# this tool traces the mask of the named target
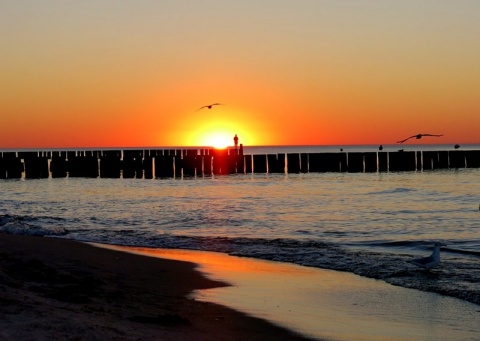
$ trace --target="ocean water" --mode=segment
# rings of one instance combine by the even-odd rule
[[[236,255],[350,272],[367,277],[379,279],[400,286],[435,292],[480,304],[480,169],[454,169],[423,172],[359,173],[255,174],[166,179],[97,179],[77,178],[25,180],[0,180],[0,232],[64,238],[107,244],[214,251]],[[435,240],[447,244],[441,251],[442,265],[428,273],[406,262],[411,258],[430,254]],[[252,147],[244,149],[246,154],[305,152],[325,151],[320,147]],[[356,150],[375,150],[375,146],[351,147]],[[402,146],[418,150],[423,150],[418,146]]]

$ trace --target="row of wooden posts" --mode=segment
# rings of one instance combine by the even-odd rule
[[[422,171],[442,169],[480,168],[480,151],[440,151],[352,152],[298,153],[258,155],[243,155],[243,149],[230,148],[225,150],[205,149],[114,150],[82,151],[66,151],[8,152],[0,153],[0,179],[82,177],[97,178],[141,178],[145,179],[223,175],[242,173],[290,173],[335,172],[379,172]]]

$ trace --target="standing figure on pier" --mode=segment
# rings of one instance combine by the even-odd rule
[[[234,144],[236,150],[238,147],[238,138],[236,133],[233,139],[234,140]]]

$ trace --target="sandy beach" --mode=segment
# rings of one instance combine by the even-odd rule
[[[60,239],[0,234],[0,339],[5,340],[182,340],[190,339],[201,340],[305,340],[306,338],[261,319],[255,318],[217,304],[201,302],[187,297],[194,290],[226,286],[221,282],[208,279],[196,270],[195,263],[147,257],[95,247],[87,244]]]
[[[302,266],[283,262],[276,262],[235,256],[222,253],[187,250],[108,246],[99,244],[99,246],[155,257],[193,262],[199,265],[198,269],[213,281],[227,281],[232,285],[199,290],[192,293],[196,300],[219,304],[275,323],[317,340],[354,341],[440,341],[463,340],[477,341],[480,334],[480,309],[478,305],[444,295],[391,285],[383,281],[368,278],[349,273]],[[433,271],[428,275],[433,283],[442,280],[442,274]]]
[[[88,244],[62,239],[13,235],[0,233],[0,340],[183,340],[191,338],[198,340],[331,340],[341,341],[358,340],[422,341],[477,340],[480,333],[480,310],[477,305],[442,295],[400,287],[348,273],[227,255],[223,253],[183,250],[124,247],[99,244]]]

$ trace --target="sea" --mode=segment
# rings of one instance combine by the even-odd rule
[[[342,271],[380,280],[399,286],[450,296],[480,305],[480,169],[468,168],[425,171],[363,173],[247,174],[148,179],[61,178],[0,180],[0,232],[70,239],[79,241],[128,246],[213,251],[237,256],[291,263],[310,267]],[[300,153],[350,151],[377,151],[379,146],[244,146],[244,154]],[[407,262],[413,258],[430,255],[436,240],[446,244],[441,250],[441,265],[427,272]],[[451,145],[401,145],[403,150],[454,150]],[[383,151],[396,151],[400,145],[383,145]],[[466,150],[480,150],[480,145],[460,146]]]

